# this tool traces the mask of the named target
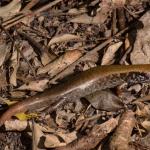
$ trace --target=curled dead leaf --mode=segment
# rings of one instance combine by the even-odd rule
[[[10,51],[10,45],[5,43],[1,43],[0,46],[0,65],[1,67],[4,63],[6,58]]]
[[[10,84],[14,85],[12,86],[17,86],[17,72],[19,65],[18,52],[15,50],[12,55],[11,60],[11,65],[10,65],[12,69],[12,73],[11,73],[9,81],[10,81]]]
[[[67,144],[65,142],[61,142],[57,136],[50,134],[49,135],[45,135],[45,139],[44,146],[47,148],[52,148],[64,146]]]
[[[32,121],[22,120],[22,121],[15,119],[14,120],[10,120],[5,122],[4,126],[5,126],[6,131],[27,131],[25,130],[29,131],[31,130],[32,132]],[[43,125],[38,124],[39,127],[42,132],[51,133],[51,134],[56,132],[55,129],[51,128],[48,126],[41,124]]]
[[[43,150],[39,147],[43,147],[43,144],[40,143],[43,143],[43,138],[41,138],[45,135],[44,134],[41,130],[38,124],[34,122],[32,122],[33,124],[33,128],[32,133],[33,131],[32,136],[32,149],[35,150]]]
[[[119,48],[120,48],[123,43],[123,42],[120,41],[120,42],[115,43],[109,46],[104,55],[102,59],[101,65],[108,65],[112,64],[115,60],[115,58],[114,60],[115,54]]]
[[[52,38],[48,44],[48,46],[49,46],[56,43],[67,42],[73,40],[79,40],[80,38],[81,37],[76,35],[70,34],[62,34],[64,35],[60,35]]]
[[[17,13],[17,11],[18,13],[21,8],[21,1],[19,0],[12,0],[8,5],[1,7],[0,8],[0,17],[8,17],[9,15],[9,17]]]
[[[150,129],[150,121],[148,120],[146,120],[142,122],[141,124],[149,133]]]
[[[68,12],[68,14],[73,15],[78,15],[79,14],[87,12],[86,11],[86,9],[84,8],[78,8],[80,9],[75,8],[71,8]]]
[[[59,136],[64,140],[66,144],[70,143],[75,140],[77,139],[77,131],[75,131],[68,133],[64,133],[60,131],[58,131],[57,134]]]
[[[24,84],[17,89],[20,90],[26,90],[37,91],[42,92],[46,87],[47,89],[47,84],[49,80],[47,79],[44,79],[40,80],[31,81],[27,84]]]
[[[118,119],[112,118],[107,121],[99,125],[98,124],[93,127],[88,134],[89,135],[84,136],[79,139],[76,140],[71,143],[67,144],[67,146],[63,146],[63,147],[56,148],[56,150],[82,150],[86,148],[86,150],[90,150],[96,147],[98,144],[99,143],[108,135],[108,133],[112,132],[114,130],[118,123]]]
[[[76,23],[91,24],[103,24],[106,20],[110,12],[110,8],[107,6],[103,6],[105,7],[102,7],[100,11],[97,12],[96,16],[92,17],[88,16],[88,14],[83,14],[76,17],[70,20],[70,22]]]
[[[7,90],[7,86],[8,84],[6,78],[6,71],[5,70],[1,70],[0,68],[0,91],[6,91]]]
[[[45,66],[38,69],[37,74],[41,74],[49,72],[47,73],[50,74],[51,78],[52,77],[54,76],[66,68],[71,64],[81,57],[82,56],[82,52],[78,50],[71,50],[73,51],[68,51],[63,55],[56,59],[52,62]]]
[[[28,122],[26,121],[12,120],[14,121],[6,121],[4,125],[5,125],[6,132],[7,130],[11,131],[15,130],[20,131],[22,131],[26,129],[28,125]]]

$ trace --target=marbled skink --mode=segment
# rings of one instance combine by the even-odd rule
[[[5,121],[10,119],[11,117],[17,113],[22,112],[30,111],[34,111],[39,108],[45,107],[57,102],[58,103],[59,103],[64,99],[74,100],[78,98],[82,97],[98,90],[115,87],[116,86],[124,82],[129,82],[126,80],[138,80],[135,82],[150,82],[150,64],[148,65],[137,65],[121,66],[117,65],[107,66],[99,66],[88,70],[77,74],[70,78],[65,82],[57,85],[49,89],[48,89],[41,93],[35,95],[15,104],[8,109],[0,118],[0,124],[2,125]],[[133,77],[138,79],[135,79],[131,78],[132,73],[137,73],[141,75],[133,76]]]

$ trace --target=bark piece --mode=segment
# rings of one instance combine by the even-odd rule
[[[119,121],[119,125],[116,130],[111,140],[110,145],[110,150],[128,150],[130,149],[129,146],[130,139],[133,128],[135,125],[135,121],[134,112],[130,110],[129,110],[125,112],[124,113],[120,119]]]
[[[56,43],[67,42],[73,40],[78,40],[81,38],[79,36],[71,34],[65,34],[57,36],[53,38],[52,38],[48,44],[48,46],[49,46]]]

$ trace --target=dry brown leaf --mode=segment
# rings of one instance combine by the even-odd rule
[[[49,46],[56,43],[67,42],[73,40],[77,40],[81,39],[80,36],[75,35],[71,34],[62,34],[64,35],[60,35],[52,38],[48,44],[48,46]]]
[[[146,120],[142,122],[141,124],[149,133],[150,129],[150,121]]]
[[[111,42],[113,41],[112,37],[110,40],[110,38],[104,42],[100,44],[94,48],[89,52],[85,54],[81,57],[75,62],[69,66],[57,75],[52,79],[51,79],[49,83],[57,84],[56,83],[59,78],[60,79],[64,78],[64,77],[73,73],[76,66],[78,64],[86,60],[88,59],[86,58],[90,58],[88,57],[94,54],[99,52],[98,51],[105,47],[106,46]]]
[[[4,150],[10,150],[9,146],[7,145],[6,145]]]
[[[149,104],[149,103],[147,104],[149,105],[145,105],[144,103],[145,102],[149,102],[149,100],[150,102],[150,94],[147,95],[142,97],[136,98],[134,98],[133,102],[132,100],[132,104],[136,104],[137,106],[138,113],[140,109],[141,110],[144,109],[145,106],[147,107],[149,107],[145,109],[149,110],[147,109],[150,107]],[[143,111],[145,112],[147,112],[145,111]],[[148,113],[144,113],[146,114]]]
[[[139,107],[138,105],[135,113],[137,113],[135,114],[141,117],[146,117],[150,118],[150,105],[144,105],[144,103],[142,107],[141,106]],[[140,103],[139,102],[139,104],[140,104]]]
[[[39,61],[37,57],[34,57],[33,63],[36,68],[38,68],[42,66],[41,62]]]
[[[132,64],[150,64],[150,51],[149,53],[150,47],[150,18],[149,20],[150,16],[150,11],[149,11],[143,15],[140,20],[144,25],[144,28],[141,29],[137,31],[136,41],[135,41],[133,50],[131,54],[131,59],[130,57]]]
[[[24,91],[11,91],[10,94],[11,94],[11,98],[22,98],[26,96],[26,92]]]
[[[140,91],[142,88],[141,84],[136,84],[128,88],[128,91],[135,91],[136,93],[140,92]]]
[[[150,148],[150,131],[146,136],[141,139],[141,143],[143,147],[143,145],[147,147],[145,149],[149,150]]]
[[[83,7],[84,8],[78,8],[80,9],[75,8],[69,9],[68,14],[73,15],[77,15],[83,13],[87,12],[85,11],[87,10]]]
[[[31,0],[22,10],[22,11],[29,10],[35,6],[39,1],[40,0]]]
[[[45,65],[56,58],[56,55],[50,51],[51,52],[48,52],[48,48],[40,43],[41,42],[37,42],[37,40],[36,40],[26,33],[25,32],[17,31],[19,35],[20,35],[24,38],[36,49],[35,52],[41,59],[42,64]]]
[[[30,59],[35,57],[36,56],[37,56],[33,49],[34,48],[30,45],[29,44],[27,41],[22,41],[21,46],[22,44],[22,52],[25,58],[27,58],[27,60],[31,60]]]
[[[44,146],[47,148],[52,148],[57,147],[64,146],[67,144],[65,142],[61,142],[57,136],[55,135],[49,134],[44,136],[45,138]]]
[[[8,17],[9,15],[9,17],[17,13],[17,11],[18,13],[21,8],[21,1],[19,0],[15,0],[11,1],[8,5],[1,7],[0,8],[0,17]]]
[[[77,131],[75,131],[68,133],[64,133],[60,131],[58,131],[57,134],[59,136],[64,140],[66,144],[70,143],[75,140],[77,139]]]
[[[31,81],[27,84],[25,84],[19,87],[18,90],[26,90],[37,91],[42,92],[46,87],[47,89],[47,84],[49,80],[47,79],[44,79],[40,80]]]
[[[101,65],[108,65],[112,64],[115,60],[115,58],[114,60],[115,54],[120,47],[123,43],[124,42],[119,41],[121,42],[114,43],[114,44],[109,46],[104,55],[102,59]]]
[[[135,4],[135,6],[139,4],[140,3],[145,2],[149,2],[149,0],[128,0],[127,3],[127,4],[132,5],[134,6]]]
[[[47,73],[51,75],[49,76],[52,77],[54,76],[63,70],[78,59],[82,56],[82,52],[78,50],[74,50],[70,51],[66,52],[66,53],[55,60],[47,65],[38,69],[37,74],[41,74],[49,72]]]
[[[0,66],[2,66],[4,64],[6,57],[10,51],[10,47],[9,44],[3,43],[1,43],[0,46]]]
[[[125,40],[124,44],[125,42],[125,50],[127,50],[131,45],[129,38],[129,34],[127,34]]]
[[[121,6],[125,5],[127,0],[112,0],[112,3],[116,6]]]
[[[98,114],[85,118],[85,115],[81,114],[78,118],[75,124],[76,128],[77,131],[82,129],[86,128],[88,122],[89,123],[91,121],[96,121],[97,119],[97,122],[99,118],[102,117],[102,114]]]
[[[29,15],[25,17],[24,16],[23,20],[20,21],[26,25],[30,26],[30,24],[34,19],[35,17],[31,15]]]
[[[19,61],[18,56],[18,52],[15,50],[12,55],[11,60],[11,65],[9,66],[11,66],[13,70],[10,76],[10,80],[9,78],[10,84],[12,84],[13,86],[17,86],[17,71],[19,66],[19,62],[18,59]]]
[[[6,78],[6,72],[3,68],[3,70],[0,69],[0,91],[6,91],[7,90],[7,86],[8,84]]]
[[[91,24],[103,24],[106,20],[110,12],[110,8],[108,6],[104,6],[104,8],[103,6],[99,12],[97,12],[96,16],[92,17],[88,16],[88,14],[83,14],[76,17],[70,20],[70,22],[76,23]]]
[[[52,60],[47,53],[48,52],[43,52],[43,54],[41,56],[41,61],[44,66],[51,62]]]
[[[77,100],[76,99],[75,104],[74,112],[79,113],[81,113],[84,108],[84,104],[79,100]]]
[[[25,131],[26,129],[31,130],[32,130],[32,121],[29,121],[25,120],[21,121],[16,119],[12,120],[10,120],[5,122],[4,126],[5,126],[6,131]],[[55,129],[51,128],[48,126],[41,124],[43,125],[38,124],[39,127],[42,132],[50,133],[54,133],[56,132]]]
[[[43,150],[39,147],[44,146],[40,144],[44,142],[42,142],[43,140],[43,138],[42,138],[44,135],[40,128],[38,124],[34,122],[33,125],[33,129],[32,133],[33,131],[32,136],[33,134],[32,138],[33,137],[32,141],[33,139],[32,146],[32,150]]]
[[[56,119],[56,123],[60,126],[58,127],[66,128],[71,121],[72,120],[75,118],[75,113],[70,113],[72,112],[69,113],[63,110],[61,110],[57,111],[56,115],[57,113]]]
[[[123,106],[123,104],[119,98],[110,91],[108,90],[106,91],[98,91],[87,96],[86,95],[86,99],[91,103],[91,105],[97,109],[108,111],[117,111],[117,110],[122,108]]]
[[[14,130],[18,131],[22,131],[26,129],[28,125],[28,122],[26,121],[12,120],[14,121],[9,120],[11,121],[6,121],[4,125],[5,125],[6,132],[7,131],[14,131],[12,130],[16,131]]]

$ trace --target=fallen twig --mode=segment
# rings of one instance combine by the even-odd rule
[[[18,18],[18,19],[13,18],[11,21],[11,19],[7,20],[1,24],[6,28],[4,29],[7,29],[15,25],[20,22],[26,17],[31,16],[29,17],[36,15],[36,16],[40,14],[42,12],[50,8],[58,3],[62,1],[63,0],[56,0],[54,1],[49,3],[34,11],[28,11],[30,10],[22,11],[17,15],[21,14],[20,15]]]
[[[40,1],[38,0],[31,0],[23,9],[22,11],[25,11],[30,9],[34,6]]]
[[[100,50],[102,49],[114,40],[114,37],[112,37],[110,38],[104,42],[100,44],[96,47],[90,51],[86,53],[76,61],[69,66],[64,70],[57,75],[49,81],[51,82],[49,83],[55,83],[58,79],[62,79],[63,77],[68,75],[72,73],[73,73],[73,71],[76,65],[85,60],[90,56],[96,53]],[[118,37],[124,33],[130,28],[128,27],[125,28],[125,29],[119,32],[114,36],[117,37]]]

